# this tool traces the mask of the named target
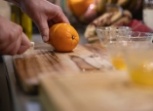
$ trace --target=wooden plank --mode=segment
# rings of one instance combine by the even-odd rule
[[[44,106],[44,109],[45,107],[46,111],[50,111],[51,109],[55,111],[57,110],[58,111],[77,111],[75,107],[76,106],[72,104],[72,101],[67,98],[65,93],[63,93],[62,89],[57,86],[59,85],[55,83],[54,79],[52,79],[50,78],[54,78],[55,77],[51,76],[46,80],[45,79],[41,80],[41,87],[40,85],[41,89],[39,95],[41,101]],[[50,83],[49,85],[48,82],[49,78],[51,80]],[[52,87],[51,89],[49,88],[48,90],[48,87]],[[57,106],[61,105],[60,106],[60,107]],[[54,103],[56,104],[51,104]],[[53,95],[55,96],[52,96]]]
[[[68,100],[72,102],[72,106],[70,107],[75,106],[76,110],[83,111],[152,111],[153,109],[153,89],[151,88],[145,87],[141,87],[136,85],[131,82],[126,73],[122,72],[113,72],[115,73],[109,72],[101,72],[97,71],[95,72],[85,72],[84,74],[78,75],[79,74],[73,75],[69,75],[57,76],[53,78],[47,77],[41,78],[41,81],[45,81],[46,85],[42,82],[41,83],[41,84],[45,85],[39,89],[46,87],[46,88],[45,92],[48,92],[48,97],[61,96],[59,93],[53,94],[49,92],[54,90],[55,89],[49,86],[51,83],[52,85],[51,80],[55,85],[56,83],[56,88],[61,89],[60,92],[61,93],[66,95],[62,95]],[[62,109],[61,104],[56,104],[56,102],[52,102],[54,103],[50,103],[50,105],[54,105]],[[45,93],[43,93],[40,95],[45,95]],[[60,97],[59,99],[56,100],[60,101]],[[72,110],[68,110],[66,111],[70,111]],[[42,100],[45,101],[46,99]],[[63,110],[58,110],[61,111]]]
[[[99,46],[94,45],[93,47],[89,45],[85,46],[79,45],[72,51],[74,52],[66,53],[61,53],[53,51],[52,47],[45,44],[36,44],[34,49],[31,49],[24,54],[16,56],[15,55],[13,60],[14,62],[14,66],[17,73],[16,74],[17,77],[22,85],[23,89],[27,92],[29,92],[33,91],[32,88],[33,87],[37,87],[39,84],[39,76],[42,76],[56,74],[61,75],[65,73],[66,72],[70,74],[76,74],[77,72],[92,71],[104,71],[105,69],[112,70],[112,66],[107,58],[106,58],[105,50],[98,48]]]

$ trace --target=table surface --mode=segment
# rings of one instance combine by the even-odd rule
[[[6,66],[9,78],[9,80],[11,88],[11,92],[13,96],[13,99],[15,111],[45,111],[41,105],[40,101],[39,100],[37,95],[27,95],[22,92],[16,82],[15,74],[12,61],[12,56],[3,56],[4,62]],[[38,33],[37,35],[33,35],[32,40],[33,41],[36,43],[43,43],[41,36]],[[83,29],[80,28],[80,44],[84,44],[87,43],[87,42],[83,36],[82,31],[83,33]]]
[[[142,108],[141,111],[146,111],[146,109],[148,109],[147,111],[152,111],[153,107],[152,103],[153,99],[151,98],[153,97],[152,88],[151,91],[147,89],[145,90],[140,88],[133,84],[129,81],[129,83],[131,84],[127,85],[127,81],[125,85],[124,83],[125,86],[130,86],[126,88],[119,87],[122,85],[116,86],[118,87],[112,88],[115,90],[109,90],[111,89],[106,90],[106,92],[108,91],[107,97],[106,98],[104,97],[105,95],[105,91],[103,95],[104,99],[103,98],[101,99],[105,104],[105,99],[116,101],[113,103],[114,102],[109,102],[110,104],[107,104],[108,108],[112,105],[111,104],[120,104],[119,105],[116,106],[120,109],[120,108],[127,109],[127,111],[140,111],[140,108]],[[5,66],[6,64],[9,80],[10,86],[14,104],[15,110],[16,111],[45,111],[42,106],[41,103],[41,101],[39,101],[39,96],[37,95],[27,95],[20,90],[19,86],[16,82],[15,74],[12,61],[12,57],[10,56],[4,56]],[[36,35],[34,36],[33,37],[33,41],[37,43],[43,42],[40,36],[41,35]],[[81,39],[80,44],[83,44],[87,41],[84,41],[84,39],[85,38]],[[110,86],[115,85],[115,84],[110,83]],[[118,97],[117,101],[114,98]],[[128,108],[130,109],[130,108],[134,110],[128,110]],[[114,73],[115,72],[111,73],[115,76],[116,74],[114,75]],[[128,107],[130,106],[136,106],[134,107]],[[83,86],[83,85],[81,82],[81,86]],[[122,108],[119,106],[120,105],[122,106]],[[113,80],[117,80],[119,79],[115,79]],[[71,85],[70,83],[67,84]],[[92,105],[89,106],[93,106],[93,103]],[[116,110],[116,111],[120,111],[119,110]],[[108,80],[109,79],[105,80],[108,81]],[[85,93],[83,94],[88,94],[86,93]],[[120,110],[121,111],[123,111],[124,110]],[[111,75],[110,77],[112,77]],[[121,77],[120,75],[119,77]],[[110,80],[112,80],[111,78]],[[64,83],[66,83],[65,81]],[[75,86],[74,88],[76,88]],[[99,98],[98,96],[97,98]],[[134,101],[133,99],[134,97]],[[101,103],[100,101],[99,103]],[[119,103],[123,103],[121,104]],[[93,47],[93,44],[92,45]],[[116,88],[118,89],[115,89]],[[116,93],[117,92],[119,93]],[[137,109],[134,109],[135,108]],[[114,109],[113,110],[115,111]]]

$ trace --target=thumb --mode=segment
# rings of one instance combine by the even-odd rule
[[[40,32],[42,36],[43,41],[46,42],[49,40],[49,28],[47,20],[41,20],[37,25]]]

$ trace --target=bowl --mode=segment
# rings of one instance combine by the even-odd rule
[[[118,35],[126,35],[130,33],[128,32],[132,30],[130,29],[132,28],[124,26],[116,27],[111,26],[109,27],[96,27],[96,33],[99,39],[100,43],[103,47],[107,47],[108,45],[109,44],[117,41]]]

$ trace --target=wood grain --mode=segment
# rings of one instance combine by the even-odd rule
[[[47,45],[48,44],[35,44],[35,48],[31,49],[24,54],[15,56],[14,57],[13,62],[14,60],[14,65],[16,72],[16,76],[21,84],[22,84],[22,89],[29,93],[32,91],[34,91],[33,87],[35,87],[39,85],[39,77],[41,76],[58,74],[56,75],[62,75],[66,73],[72,74],[72,75],[77,73],[80,72],[80,75],[83,72],[97,71],[112,70],[112,67],[106,55],[106,51],[98,45],[97,44],[93,45],[87,45],[89,44],[82,46],[83,45],[79,45],[71,52],[67,53],[63,53],[55,52],[52,47]]]
[[[49,101],[53,101],[47,103],[58,108],[58,111],[65,111],[65,109],[66,108],[62,106],[67,106],[66,111],[119,111],[152,111],[153,109],[153,89],[148,87],[141,87],[136,85],[131,82],[126,73],[122,72],[113,72],[115,73],[109,72],[101,72],[98,71],[94,72],[84,72],[84,74],[79,75],[67,75],[51,77],[47,77],[41,78],[41,82],[40,83],[41,85],[40,90],[45,92],[47,93],[41,93],[40,96],[45,96],[47,97],[43,97],[42,102]],[[71,103],[70,106],[64,104],[68,101]],[[60,92],[53,93],[56,89]],[[62,98],[65,98],[66,102],[63,102]],[[47,108],[47,104],[43,105],[49,110],[47,111],[51,110]],[[53,87],[49,87],[52,86],[53,84]]]

